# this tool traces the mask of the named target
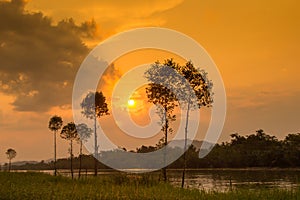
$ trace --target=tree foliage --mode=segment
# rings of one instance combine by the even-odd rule
[[[99,117],[110,114],[109,113],[108,110],[107,102],[106,104],[106,99],[102,92],[98,92],[98,90],[96,93],[90,92],[88,93],[81,103],[82,113],[85,117],[91,119],[95,119],[95,117]]]
[[[185,65],[173,64],[174,63],[172,59],[166,60],[170,65],[174,69],[184,78],[183,83],[178,85],[178,88],[176,94],[180,96],[179,101],[181,107],[186,109],[185,137],[184,150],[183,161],[184,159],[182,178],[182,182],[181,187],[184,187],[185,174],[187,162],[186,154],[188,133],[189,117],[190,110],[199,109],[204,106],[211,106],[213,102],[212,85],[213,87],[212,81],[208,80],[207,76],[207,72],[196,68],[191,61],[187,62]]]
[[[193,65],[192,61],[188,61],[185,65],[173,64],[171,64],[172,68],[176,70],[187,82],[186,84],[179,84],[178,94],[179,93],[181,93],[180,103],[185,105],[190,104],[190,108],[193,109],[200,108],[204,106],[211,106],[213,102],[213,96],[212,89],[213,85],[212,81],[208,79],[208,73],[202,69],[198,69]],[[170,59],[166,61],[169,63],[175,62],[171,59]]]
[[[178,102],[181,108],[186,109],[185,137],[184,152],[187,150],[187,143],[189,119],[189,114],[191,110],[199,109],[204,106],[211,106],[213,102],[212,85],[213,87],[212,81],[208,80],[207,73],[203,70],[197,69],[191,61],[181,65],[173,61],[173,59],[168,59],[162,64],[156,61],[145,73],[146,78],[151,82],[146,90],[149,101],[157,105],[161,106],[160,112],[158,112],[162,121],[166,120],[162,128],[164,131],[169,121],[176,118],[176,116],[171,114]],[[186,164],[184,161],[182,183],[183,188],[184,182]],[[167,138],[167,130],[164,137]],[[165,140],[165,146],[167,143]],[[185,153],[184,156],[184,160],[185,160]]]
[[[162,131],[165,132],[163,145],[167,145],[167,140],[168,132],[173,132],[170,126],[170,122],[174,121],[176,118],[176,116],[172,114],[176,106],[178,106],[176,95],[174,92],[174,87],[175,89],[178,82],[174,81],[174,77],[171,76],[174,75],[174,71],[170,71],[171,67],[174,63],[170,63],[166,61],[162,64],[158,62],[151,65],[149,69],[145,72],[145,76],[150,82],[146,88],[146,92],[149,102],[154,104],[158,106],[157,112],[161,120]]]
[[[172,65],[176,63],[170,63],[166,61],[163,65],[158,62],[151,65],[149,69],[145,72],[145,76],[150,82],[146,88],[147,97],[149,102],[154,104],[158,106],[157,112],[161,120],[161,124],[162,128],[161,129],[164,133],[164,137],[159,141],[158,145],[161,147],[167,145],[168,141],[168,133],[172,133],[172,129],[170,123],[176,119],[176,115],[173,115],[173,111],[177,105],[177,100],[176,95],[172,89],[176,88],[177,82],[172,75],[176,75],[171,69]],[[167,181],[166,168],[163,168],[163,173],[164,181]]]
[[[14,149],[10,148],[6,151],[6,155],[9,161],[9,166],[8,171],[12,170],[11,169],[11,160],[16,157],[17,153]]]
[[[71,141],[78,140],[79,136],[78,137],[76,126],[73,122],[69,122],[68,124],[63,127],[60,134],[61,138]]]
[[[95,165],[94,169],[95,171],[94,175],[97,176],[98,162],[98,157],[99,151],[98,153],[97,133],[97,122],[96,124],[97,117],[101,117],[105,115],[109,115],[109,111],[108,106],[106,102],[106,99],[102,92],[100,92],[96,91],[95,93],[91,92],[88,93],[81,103],[82,113],[86,118],[90,119],[94,119],[94,149]]]
[[[79,138],[78,136],[77,141],[78,141],[80,145],[79,156],[79,171],[78,175],[79,179],[81,177],[82,161],[82,154],[83,156],[82,150],[83,146],[83,142],[86,142],[88,138],[90,138],[92,133],[92,129],[90,128],[85,124],[81,123],[76,126]]]
[[[77,132],[76,125],[72,122],[69,123],[63,127],[60,134],[61,138],[65,139],[69,141],[70,141],[70,153],[71,169],[71,175],[73,179],[73,142],[74,140],[78,140],[79,137]]]
[[[54,173],[55,177],[57,175],[56,160],[56,134],[59,129],[61,129],[62,125],[63,125],[63,121],[61,117],[56,115],[54,115],[54,116],[50,118],[49,122],[48,127],[52,132],[53,130],[54,136],[54,165]]]
[[[300,166],[300,133],[294,134],[289,134],[284,140],[280,141],[274,136],[269,135],[265,133],[261,128],[253,134],[242,136],[237,133],[231,135],[231,141],[228,143],[224,143],[216,145],[207,157],[203,158],[201,161],[204,166],[211,167],[293,167]]]
[[[60,128],[61,130],[62,124],[63,126],[63,122],[62,118],[56,115],[50,118],[48,128],[52,131],[58,131]]]
[[[17,153],[14,149],[10,148],[6,151],[7,158],[10,160],[16,157]]]
[[[78,136],[80,136],[76,139],[79,141],[85,141],[83,142],[87,141],[87,139],[91,137],[92,131],[92,129],[87,126],[89,125],[82,123],[80,125],[79,123],[76,127],[76,128],[78,132]]]

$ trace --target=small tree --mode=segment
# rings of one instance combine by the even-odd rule
[[[97,176],[98,168],[98,153],[99,155],[98,149],[99,147],[97,141],[97,124],[96,121],[98,120],[96,119],[109,114],[108,105],[107,107],[106,99],[102,92],[95,92],[97,93],[89,92],[86,96],[81,103],[82,113],[86,118],[93,119],[94,121],[94,158],[95,164],[94,171],[94,175]]]
[[[204,70],[200,70],[195,67],[191,61],[188,61],[185,65],[181,66],[178,64],[174,64],[170,66],[174,69],[187,81],[187,84],[178,84],[178,90],[176,90],[177,95],[180,95],[179,102],[181,107],[186,108],[186,116],[184,146],[184,153],[183,157],[184,159],[184,163],[182,177],[182,182],[181,186],[184,187],[184,183],[186,167],[186,157],[188,128],[189,114],[191,110],[199,109],[204,106],[210,107],[213,102],[211,88],[212,90],[212,82],[207,78],[207,74]],[[173,62],[171,58],[168,62]]]
[[[63,122],[61,117],[54,115],[56,116],[54,116],[50,118],[48,127],[52,132],[53,130],[54,136],[54,174],[56,177],[57,173],[56,162],[57,162],[56,157],[56,135],[58,130],[61,129]]]
[[[80,143],[79,158],[79,171],[78,175],[79,179],[81,175],[82,163],[82,152],[83,142],[87,141],[88,137],[89,139],[92,133],[92,129],[90,128],[85,124],[80,124],[76,126],[78,133],[79,137],[78,138],[78,142]]]
[[[6,152],[7,157],[9,161],[8,168],[9,173],[11,169],[11,160],[16,157],[17,154],[15,150],[11,148],[9,148]]]
[[[148,97],[148,101],[156,105],[160,106],[157,112],[161,120],[162,129],[160,129],[164,132],[164,136],[158,144],[162,146],[167,146],[168,142],[168,133],[173,132],[170,126],[170,122],[175,121],[176,116],[172,114],[174,110],[177,105],[176,101],[177,101],[176,97],[172,90],[165,85],[170,85],[174,84],[169,68],[176,63],[166,61],[163,65],[157,62],[150,66],[150,67],[145,73],[145,77],[151,82],[146,89],[147,97]],[[166,172],[167,167],[166,166],[162,169],[164,181],[167,181],[167,170]],[[166,151],[165,149],[164,158],[164,164],[166,161]]]
[[[69,149],[70,155],[70,163],[71,163],[70,167],[71,171],[71,176],[73,180],[73,142],[74,140],[78,140],[79,135],[78,137],[76,126],[73,122],[71,122],[69,123],[63,127],[60,134],[61,138],[65,139],[70,141],[70,151]]]

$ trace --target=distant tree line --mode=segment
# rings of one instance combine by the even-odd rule
[[[289,134],[282,140],[278,140],[275,136],[267,135],[261,128],[253,134],[242,136],[237,133],[231,135],[231,141],[218,144],[216,144],[206,157],[199,159],[199,149],[192,145],[191,145],[186,153],[187,164],[187,168],[235,168],[258,167],[300,167],[300,133]],[[184,164],[184,159],[182,155],[178,160],[169,165],[169,168],[181,168]],[[144,153],[152,151],[157,148],[153,147],[149,147],[143,146],[137,149],[137,152]],[[175,147],[173,151],[177,151]]]
[[[84,173],[84,171],[94,169],[94,159],[93,155],[85,155],[83,154],[72,158],[73,161],[73,167],[76,171],[81,169]],[[15,164],[14,169],[19,170],[52,170],[54,165],[54,161],[49,162],[45,162],[43,159],[41,162],[35,163],[28,163],[21,165],[16,166]],[[62,159],[57,159],[56,164],[57,169],[69,170],[70,168],[70,160],[71,158],[60,158]],[[98,161],[98,165],[99,169],[109,169],[108,167]]]
[[[292,134],[287,135],[284,140],[279,140],[274,136],[269,135],[265,133],[261,128],[254,134],[242,136],[237,133],[231,135],[231,141],[227,143],[217,144],[209,154],[209,155],[202,159],[199,159],[198,162],[189,162],[195,165],[189,167],[230,167],[234,168],[245,167],[300,167],[300,133]]]
[[[231,135],[231,141],[219,144],[216,144],[207,156],[203,158],[199,159],[199,149],[192,145],[188,148],[186,155],[186,166],[191,169],[204,168],[234,168],[257,167],[265,167],[269,168],[276,167],[300,167],[300,133],[292,134],[288,134],[283,140],[279,140],[274,136],[269,135],[260,129],[254,134],[243,136],[236,133]],[[20,166],[14,166],[14,169],[38,169],[40,170],[53,169],[53,162],[48,163],[42,162],[35,164],[28,164]],[[94,168],[94,159],[92,155],[82,155],[82,167],[83,171]],[[145,153],[157,150],[160,147],[156,146],[142,146],[131,152]],[[70,169],[70,158],[66,159],[57,159],[57,167],[60,169]],[[168,166],[168,168],[175,169],[181,169],[184,164],[184,158],[182,155],[180,158]],[[119,151],[110,151],[108,152],[101,152],[101,155],[112,159]],[[73,160],[74,169],[79,169],[80,157],[74,157]],[[98,169],[111,169],[100,162],[98,164]],[[172,151],[183,151],[179,147],[175,147]],[[127,161],[131,163],[136,161]]]

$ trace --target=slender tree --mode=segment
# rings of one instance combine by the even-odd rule
[[[9,148],[6,152],[7,157],[9,161],[9,165],[7,166],[9,166],[8,170],[10,173],[11,167],[11,160],[16,157],[17,154],[15,150],[11,148]]]
[[[81,123],[83,124],[80,124],[76,126],[78,132],[79,138],[78,136],[78,141],[80,145],[79,156],[79,170],[78,175],[79,179],[81,177],[82,161],[82,156],[83,142],[86,142],[89,137],[90,139],[90,137],[92,133],[92,129],[87,126],[88,125]]]
[[[188,133],[189,115],[191,110],[199,109],[204,106],[208,107],[212,105],[213,101],[212,96],[212,88],[213,84],[207,77],[207,72],[196,68],[190,60],[189,62],[182,66],[178,64],[171,64],[172,68],[176,70],[187,82],[187,84],[181,84],[177,85],[178,89],[175,93],[180,96],[179,101],[181,107],[186,109],[185,137],[184,140],[184,156],[183,154],[184,163],[182,175],[182,182],[181,187],[184,187],[184,182],[186,170],[187,156],[187,139]],[[170,59],[166,62],[173,63],[173,59]]]
[[[60,130],[63,124],[62,118],[60,116],[56,116],[56,115],[50,118],[48,127],[52,132],[53,130],[54,140],[54,174],[56,177],[57,173],[56,162],[57,162],[56,157],[56,135],[58,130]]]
[[[97,141],[97,118],[104,116],[109,114],[108,105],[107,107],[106,99],[102,92],[95,92],[97,93],[89,92],[86,96],[81,103],[82,113],[86,118],[93,119],[94,121],[94,159],[95,163],[94,170],[94,175],[97,176],[98,168],[98,156],[99,154],[98,149],[99,147]]]
[[[158,106],[158,110],[157,112],[161,120],[162,130],[164,132],[164,136],[158,145],[167,146],[168,142],[168,135],[172,130],[171,126],[170,128],[170,123],[176,119],[176,116],[172,114],[174,110],[177,105],[176,101],[176,97],[171,88],[166,87],[175,83],[172,79],[172,72],[168,69],[175,63],[170,63],[166,61],[163,65],[158,62],[151,65],[149,69],[145,72],[145,76],[151,83],[146,87],[146,91],[148,99],[148,101]],[[164,181],[167,181],[167,165],[162,169],[163,177]],[[166,150],[165,148],[164,159],[165,166],[166,164]]]
[[[61,138],[65,139],[69,141],[70,141],[70,150],[69,148],[70,156],[70,162],[71,176],[73,180],[73,142],[74,140],[78,140],[78,136],[76,127],[74,123],[72,122],[69,123],[63,127],[60,134]]]

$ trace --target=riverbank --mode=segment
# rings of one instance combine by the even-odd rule
[[[177,200],[185,199],[189,200],[198,199],[279,199],[300,199],[300,187],[294,190],[272,189],[261,188],[259,189],[251,190],[246,188],[240,189],[236,189],[226,192],[204,191],[193,189],[183,189],[175,187],[167,183],[160,182],[152,176],[148,175],[111,175],[95,177],[84,177],[79,180],[73,180],[69,178],[60,176],[56,177],[50,175],[39,173],[12,173],[0,172],[0,199],[85,199],[179,199]]]

